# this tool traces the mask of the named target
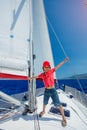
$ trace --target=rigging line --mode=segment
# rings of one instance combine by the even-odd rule
[[[2,108],[1,106],[0,110],[7,110],[5,111],[10,110],[12,109],[8,108]]]
[[[36,109],[33,115],[34,117],[34,129],[36,130],[40,130],[39,118],[38,117],[37,111]]]
[[[68,105],[76,114],[82,122],[86,125],[87,125],[87,123],[83,120],[79,114],[72,106]]]
[[[65,56],[65,57],[69,57],[68,56],[63,47],[61,42],[54,29],[52,25],[47,16],[46,17],[46,18],[54,34],[54,35],[56,38]],[[85,93],[79,80],[76,75],[75,70],[72,65],[69,59],[69,62],[71,66],[71,68],[74,74],[74,76],[76,79],[78,83],[78,84],[80,87],[83,93]]]
[[[0,98],[0,100],[6,103],[11,104],[10,102]]]
[[[77,129],[69,125],[67,125],[68,128],[73,130],[77,130]]]
[[[65,56],[66,58],[67,56],[67,55],[62,45],[60,40],[57,35],[54,29],[47,16],[46,17],[46,18],[54,34],[62,50]]]

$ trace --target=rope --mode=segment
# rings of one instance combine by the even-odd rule
[[[87,124],[82,118],[79,114],[72,106],[68,105],[76,114],[82,122],[86,125],[87,125]]]
[[[46,17],[49,24],[54,34],[54,35],[56,38],[63,52],[66,58],[67,57],[68,57],[63,47],[61,42],[54,29],[48,18]]]
[[[6,103],[11,104],[10,102],[0,98],[0,100]]]
[[[36,110],[33,115],[34,117],[34,130],[40,130],[39,118],[38,117],[37,110]]]
[[[77,130],[77,129],[69,125],[67,125],[68,128],[73,130]]]
[[[50,24],[51,29],[53,32],[56,39],[60,46],[60,47],[62,50],[65,56],[65,57],[69,57],[68,56],[63,47],[61,42],[54,29],[47,16],[46,17],[46,18],[48,22],[49,26]],[[78,84],[80,87],[83,93],[85,93],[79,80],[76,75],[75,70],[72,65],[69,59],[69,63],[71,66],[72,71],[74,75],[74,76],[76,79],[78,83]]]

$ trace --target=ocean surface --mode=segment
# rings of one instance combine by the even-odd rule
[[[62,84],[65,85],[67,85],[73,88],[75,88],[80,91],[85,91],[83,92],[87,94],[87,79],[78,79],[80,80],[72,79],[60,79],[62,80],[58,80],[59,86],[61,88],[62,88]]]
[[[24,92],[28,91],[28,81],[26,80],[2,80],[1,78],[0,83],[0,91],[5,92],[5,93],[10,95]],[[62,88],[64,87],[62,86],[67,85],[74,88],[78,89],[78,90],[82,91],[83,88],[83,90],[87,95],[87,79],[80,79],[79,81],[80,85],[79,85],[77,80],[75,79],[60,79],[62,80],[57,80],[57,84],[55,81],[55,87],[58,88],[64,89]],[[40,88],[44,87],[42,80],[37,80],[36,83],[36,88]],[[81,84],[81,89],[80,87]]]

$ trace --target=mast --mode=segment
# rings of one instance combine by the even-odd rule
[[[27,68],[29,69],[28,72],[29,72],[28,75],[29,76],[31,77],[34,76],[34,58],[35,58],[33,53],[34,53],[33,37],[33,20],[32,16],[33,18],[32,14],[33,16],[32,10],[33,12],[32,6],[32,2],[34,1],[30,0],[29,2],[30,16],[30,37],[29,50],[30,64],[29,66],[31,66]],[[29,97],[29,102],[28,103],[29,107],[29,111],[32,112],[36,109],[36,100],[35,96],[36,90],[36,84],[34,79],[33,79],[29,81],[28,82]]]

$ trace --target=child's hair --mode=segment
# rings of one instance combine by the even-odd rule
[[[51,67],[50,66],[46,67],[51,69]],[[44,72],[44,67],[42,67],[42,68]]]

